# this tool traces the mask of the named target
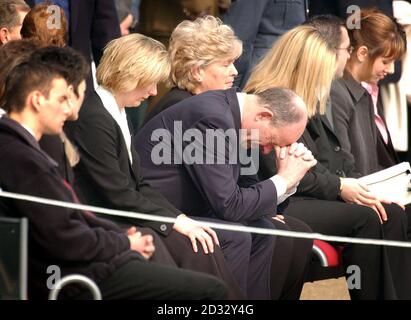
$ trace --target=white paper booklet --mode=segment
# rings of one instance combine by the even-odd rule
[[[377,197],[397,202],[403,205],[411,203],[411,191],[409,190],[411,178],[411,167],[409,162],[402,162],[402,163],[358,179],[363,183],[366,184],[369,188]]]

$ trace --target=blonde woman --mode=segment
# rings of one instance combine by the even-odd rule
[[[242,54],[242,43],[235,35],[233,30],[229,26],[222,23],[219,19],[212,16],[205,16],[207,17],[198,18],[194,21],[184,21],[179,24],[172,33],[170,38],[169,51],[171,62],[171,72],[169,82],[172,89],[162,97],[146,118],[146,122],[156,115],[170,106],[188,97],[202,93],[209,90],[224,90],[232,87],[237,71],[234,65],[234,61]]]
[[[284,213],[303,220],[316,232],[345,236],[357,237],[406,239],[404,215],[393,205],[383,207],[356,179],[341,177],[346,169],[349,174],[356,175],[350,164],[350,158],[342,154],[341,148],[337,144],[338,140],[326,115],[326,103],[333,78],[337,75],[349,56],[350,44],[347,31],[341,22],[331,18],[318,19],[315,23],[294,28],[283,36],[256,67],[245,87],[246,92],[260,92],[270,87],[280,86],[291,89],[298,93],[306,103],[310,118],[301,141],[305,143],[319,162],[302,180]],[[366,247],[347,245],[343,253],[343,262],[345,266],[356,265],[362,269],[362,290],[350,290],[351,299],[392,299],[405,296],[398,290],[400,281],[393,281],[393,274],[403,274],[409,264],[405,257],[401,257],[397,252],[386,248]],[[259,175],[263,178],[276,172],[274,157],[261,158]],[[334,42],[337,36],[340,40],[337,47]],[[391,262],[400,261],[403,266]]]
[[[157,83],[167,78],[170,70],[169,56],[165,48],[160,42],[139,34],[131,34],[112,41],[107,45],[97,70],[97,80],[99,85],[94,94],[87,98],[80,112],[78,122],[69,125],[68,134],[78,147],[81,157],[75,171],[77,186],[85,203],[115,209],[128,210],[148,214],[177,218],[174,224],[159,222],[128,220],[121,223],[130,223],[139,227],[129,229],[130,233],[142,232],[146,237],[148,233],[154,237],[155,252],[149,237],[146,248],[142,248],[142,254],[154,261],[170,264],[170,258],[162,244],[164,243],[178,266],[215,275],[224,280],[230,287],[229,298],[237,298],[241,297],[238,287],[230,272],[226,269],[224,258],[218,246],[218,238],[212,229],[199,226],[192,220],[175,208],[145,182],[139,164],[139,157],[133,146],[125,111],[126,106],[137,106],[144,100],[157,94]]]
[[[333,80],[336,68],[336,54],[334,48],[332,48],[322,39],[322,35],[313,27],[305,25],[294,28],[279,39],[253,71],[248,81],[245,86],[244,91],[249,92],[261,92],[273,86],[289,88],[296,92],[306,102],[309,118],[318,112],[325,113],[325,106],[329,93],[332,80]]]

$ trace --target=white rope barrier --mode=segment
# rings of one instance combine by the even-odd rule
[[[201,225],[208,226],[215,229],[225,230],[268,235],[321,240],[329,242],[334,242],[349,243],[371,245],[378,245],[398,247],[411,248],[411,242],[405,242],[399,241],[358,238],[335,236],[325,235],[318,233],[310,233],[290,231],[243,226],[205,221],[201,221],[195,220]],[[39,197],[9,192],[4,191],[0,188],[0,197],[16,199],[21,200],[55,206],[80,210],[89,211],[110,216],[117,216],[130,218],[175,224],[176,218],[145,214],[128,211],[110,209],[74,203],[61,201]]]

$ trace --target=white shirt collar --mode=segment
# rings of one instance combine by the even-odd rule
[[[95,90],[102,102],[104,107],[110,114],[119,126],[123,135],[127,149],[129,157],[131,163],[133,162],[132,158],[131,147],[131,136],[130,131],[128,125],[127,116],[124,107],[120,108],[117,103],[112,93],[100,86],[98,86]]]
[[[35,139],[37,141],[36,137],[35,136],[34,131],[28,126],[24,124],[20,123],[20,125],[30,133]]]
[[[245,93],[239,92],[236,93],[239,105],[240,115],[242,121],[243,118],[243,111],[244,107]]]
[[[0,109],[0,118],[5,114],[7,113],[1,108]]]

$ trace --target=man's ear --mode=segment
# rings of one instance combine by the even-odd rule
[[[256,114],[255,119],[256,122],[261,121],[271,121],[273,117],[273,113],[269,110],[265,108],[261,108]]]
[[[29,94],[26,101],[28,105],[30,105],[36,112],[40,112],[40,111],[44,105],[45,101],[45,98],[43,94],[39,91],[33,91],[29,93]]]
[[[9,35],[10,33],[8,29],[9,28],[2,27],[4,28],[0,28],[0,40],[1,44],[4,44],[8,42],[9,40],[10,42],[10,35]]]
[[[368,48],[365,46],[361,46],[357,49],[356,54],[357,59],[361,62],[363,62],[367,59],[368,55]]]

